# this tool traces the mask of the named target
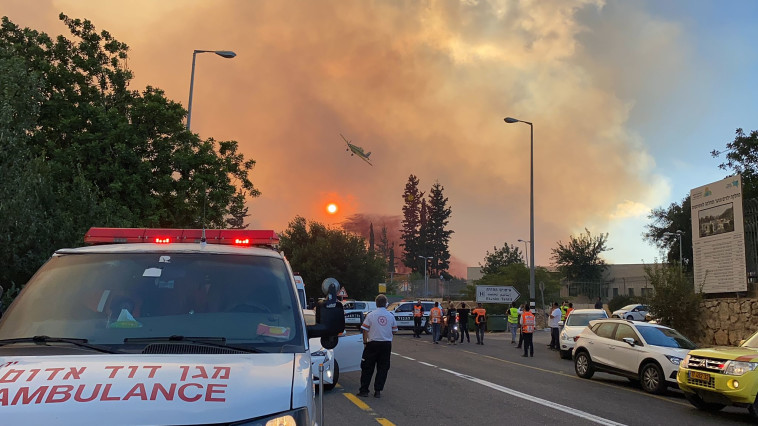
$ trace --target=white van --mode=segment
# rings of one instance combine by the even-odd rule
[[[336,302],[336,285],[331,285],[327,303],[320,305],[320,323],[306,327],[292,271],[283,255],[270,247],[279,241],[274,231],[234,230],[172,230],[91,228],[84,240],[94,246],[57,250],[49,261],[34,275],[0,321],[0,413],[2,425],[66,424],[87,425],[288,424],[315,424],[314,395],[309,337],[320,337],[330,349],[344,327],[342,305]]]

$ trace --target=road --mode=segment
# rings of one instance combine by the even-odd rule
[[[535,332],[535,358],[521,358],[522,351],[510,343],[510,333],[488,333],[483,346],[470,343],[449,346],[445,343],[433,345],[429,336],[414,340],[411,333],[402,331],[395,337],[389,377],[381,398],[354,396],[359,387],[360,372],[342,373],[338,387],[324,395],[324,425],[420,425],[507,424],[514,421],[521,425],[571,424],[576,425],[681,425],[752,424],[746,409],[728,407],[719,413],[707,413],[697,410],[688,403],[678,389],[671,389],[662,395],[649,395],[627,379],[598,372],[590,381],[576,377],[572,361],[560,359],[559,354],[546,348],[550,338],[548,331]]]

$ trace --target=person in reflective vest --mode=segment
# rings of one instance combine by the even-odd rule
[[[477,307],[471,312],[475,316],[476,332],[477,344],[483,345],[485,326],[486,328],[486,310],[483,308],[481,303],[477,303]]]
[[[567,308],[566,311],[566,315],[564,320],[564,324],[565,326],[565,322],[568,318],[571,313],[574,309],[573,307],[573,303],[569,303]]]
[[[560,308],[561,312],[561,317],[560,321],[565,321],[567,314],[568,306],[568,302],[566,301],[564,301],[561,306]]]
[[[439,307],[439,303],[435,301],[434,307],[430,311],[430,321],[432,325],[432,330],[433,340],[434,344],[438,344],[438,340],[440,339],[440,331],[442,319],[442,311]]]
[[[519,327],[518,321],[519,313],[517,308],[515,302],[513,302],[508,312],[508,320],[509,326],[511,333],[512,338],[511,343],[514,344],[516,343],[516,338],[517,330]]]
[[[533,356],[534,352],[533,339],[533,334],[535,327],[535,316],[531,313],[529,304],[524,305],[524,311],[521,316],[521,321],[524,353],[523,353],[522,357]]]
[[[415,305],[413,305],[414,329],[413,328],[414,334],[414,338],[419,338],[422,330],[422,325],[423,313],[424,309],[421,301],[417,301]]]

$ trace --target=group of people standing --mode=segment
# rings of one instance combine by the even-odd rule
[[[548,348],[552,350],[560,350],[560,344],[559,335],[561,323],[565,321],[567,317],[573,310],[573,303],[569,303],[568,301],[564,301],[560,306],[557,302],[553,302],[548,322],[551,332],[551,341]]]
[[[466,342],[470,344],[470,336],[468,328],[469,315],[473,315],[476,328],[476,344],[484,345],[484,335],[486,324],[486,311],[480,302],[472,311],[468,308],[465,302],[461,302],[458,308],[450,301],[447,309],[444,313],[440,306],[439,302],[435,302],[429,313],[429,321],[432,327],[432,333],[433,343],[437,344],[441,339],[441,333],[443,322],[443,318],[446,318],[448,327],[451,327],[458,322],[460,333],[460,343],[463,343],[465,337]],[[421,301],[416,301],[413,307],[414,323],[414,338],[419,338],[423,329],[422,325],[424,314],[424,309]],[[457,340],[453,341],[450,333],[448,331],[448,343],[456,344]]]

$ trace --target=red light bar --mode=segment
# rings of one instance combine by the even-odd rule
[[[185,229],[130,228],[103,228],[93,227],[84,235],[84,242],[91,245],[100,244],[127,243],[157,243],[161,244],[180,243],[201,243],[204,231],[206,243],[211,244],[255,246],[265,246],[276,247],[279,242],[279,236],[272,230],[232,230],[228,229],[220,230]]]

